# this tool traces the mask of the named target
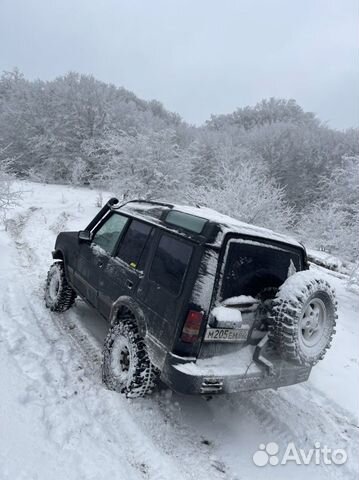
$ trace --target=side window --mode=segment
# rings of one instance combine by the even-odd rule
[[[94,235],[93,240],[94,243],[103,249],[108,253],[111,254],[116,244],[116,243],[124,229],[128,220],[128,218],[114,212],[105,222]]]
[[[192,254],[193,247],[186,243],[170,236],[163,234],[160,240],[151,265],[150,278],[160,285],[161,285],[174,294],[178,294],[180,290],[184,276]]]
[[[133,219],[120,245],[118,252],[116,256],[122,259],[126,263],[132,267],[140,270],[143,266],[143,253],[147,241],[151,233],[152,227],[142,222]]]

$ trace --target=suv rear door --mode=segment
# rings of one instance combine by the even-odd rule
[[[194,249],[192,243],[177,236],[155,229],[157,230],[154,242],[154,246],[151,264],[146,270],[145,276],[141,283],[138,293],[138,299],[146,305],[146,309],[148,329],[148,333],[163,345],[169,346],[169,342],[174,340],[174,333],[177,327],[177,320],[179,316],[184,315],[183,310],[184,298],[190,290],[190,286],[186,285],[186,279]]]
[[[137,289],[139,282],[143,276],[143,271],[148,249],[148,241],[153,230],[152,226],[136,219],[129,219],[126,230],[120,238],[112,254],[108,259],[106,264],[99,279],[98,291],[98,307],[101,313],[108,319],[113,302],[121,296],[136,296]]]

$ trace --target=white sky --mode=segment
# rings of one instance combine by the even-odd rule
[[[296,99],[303,108],[316,113],[331,126],[341,129],[359,125],[358,27],[359,23],[359,0],[86,0],[0,0],[0,71],[17,67],[29,78],[51,79],[70,70],[93,74],[96,78],[125,87],[143,98],[160,100],[170,110],[178,112],[186,121],[200,124],[213,113],[229,113],[237,107],[252,105],[263,98],[273,96]]]

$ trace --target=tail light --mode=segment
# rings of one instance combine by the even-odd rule
[[[182,330],[181,339],[183,342],[190,343],[194,343],[198,338],[203,318],[203,312],[201,311],[189,310],[187,317]]]

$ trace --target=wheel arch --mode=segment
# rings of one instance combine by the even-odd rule
[[[125,296],[121,296],[114,302],[111,309],[110,318],[110,325],[112,326],[120,322],[122,316],[130,314],[133,318],[138,328],[139,333],[143,339],[145,338],[147,330],[147,326],[144,313],[142,309],[131,297]]]
[[[65,261],[65,257],[64,253],[61,249],[57,249],[52,251],[52,258],[56,261],[60,261],[64,262]]]
[[[136,324],[140,336],[141,336],[145,343],[149,357],[152,363],[157,369],[162,370],[167,352],[167,349],[155,339],[148,331],[145,312],[143,310],[134,299],[128,296],[121,296],[113,303],[109,319],[111,328],[121,321],[121,317],[125,319],[127,315],[130,315]]]

